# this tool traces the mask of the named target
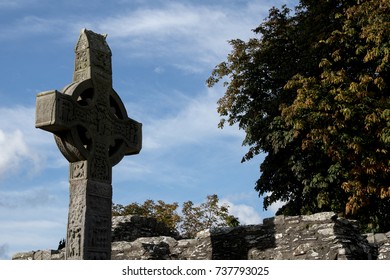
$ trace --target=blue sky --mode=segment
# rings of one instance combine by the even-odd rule
[[[247,148],[240,146],[245,134],[236,127],[217,128],[219,117],[216,111],[217,101],[224,93],[223,87],[207,88],[205,82],[215,65],[224,60],[230,51],[228,40],[238,38],[245,40],[255,35],[251,32],[267,15],[269,8],[286,4],[292,8],[297,1],[234,0],[180,1],[146,0],[83,1],[77,0],[56,1],[42,0],[0,0],[0,51],[2,58],[0,75],[0,259],[9,259],[15,252],[43,249],[55,249],[61,239],[65,237],[68,205],[68,164],[59,151],[51,134],[35,128],[35,97],[39,92],[55,89],[60,90],[71,82],[74,63],[74,48],[82,28],[108,34],[107,40],[113,53],[113,86],[125,105],[129,116],[143,123],[143,149],[139,155],[126,157],[113,168],[113,202],[125,204],[151,199],[182,203],[189,200],[199,204],[210,194],[217,194],[223,202],[229,205],[231,213],[239,217],[243,224],[260,223],[262,219],[273,215],[278,206],[272,207],[266,213],[262,209],[262,201],[254,190],[255,183],[260,175],[259,168],[263,155],[247,163],[239,163]]]

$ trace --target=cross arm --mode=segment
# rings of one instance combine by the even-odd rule
[[[52,90],[38,94],[36,100],[36,112],[35,127],[54,133],[69,129],[69,121],[67,117],[72,109],[72,102],[71,97],[61,93],[56,90]]]
[[[130,118],[126,119],[127,125],[127,129],[124,138],[127,143],[127,146],[125,151],[125,155],[131,155],[138,154],[140,151],[142,147],[142,124]]]

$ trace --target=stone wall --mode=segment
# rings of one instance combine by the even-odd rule
[[[343,260],[352,259],[390,259],[390,233],[361,235],[356,222],[340,218],[332,212],[328,212],[305,216],[278,216],[264,220],[263,224],[243,226],[232,228],[221,228],[211,229],[199,232],[195,239],[181,239],[177,232],[171,232],[161,224],[152,219],[134,216],[114,217],[113,224],[112,260],[155,259],[180,260],[204,260],[217,259],[221,260],[234,259],[248,259],[257,260],[262,259],[273,260],[290,259],[294,260],[307,259],[320,259],[324,260],[339,259]],[[64,251],[49,250],[15,254],[12,259],[64,259]]]
[[[369,234],[365,235],[368,241],[372,247],[375,254],[375,259],[382,260],[390,260],[390,232],[383,234],[385,233]]]

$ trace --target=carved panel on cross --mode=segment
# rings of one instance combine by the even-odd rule
[[[91,160],[91,174],[90,172],[91,177],[97,180],[105,182],[111,182],[111,166],[109,166],[109,162],[107,154],[108,146],[104,143],[96,143],[94,147],[94,156]]]
[[[87,162],[85,161],[80,161],[76,162],[70,163],[70,178],[71,180],[80,179],[86,179],[87,177]]]
[[[88,221],[86,225],[87,235],[91,237],[86,240],[86,251],[90,254],[88,258],[93,259],[108,258],[101,255],[110,254],[109,248],[111,243],[111,227],[112,189],[111,185],[93,181],[89,181],[87,185],[87,199],[88,207],[87,211]]]
[[[70,198],[68,218],[67,239],[67,257],[71,259],[78,259],[81,255],[83,244],[82,236],[85,225],[86,198],[86,189],[85,184],[79,181],[70,181]]]

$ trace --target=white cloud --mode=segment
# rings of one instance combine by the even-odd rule
[[[0,130],[0,147],[2,151],[2,156],[0,159],[0,170],[4,170],[6,165],[10,164],[14,165],[17,160],[18,156],[22,155],[26,153],[27,147],[23,139],[22,138],[22,133],[18,130],[17,129],[14,133],[8,134],[7,134]]]
[[[73,24],[70,24],[63,19],[55,18],[45,18],[33,15],[29,15],[19,18],[7,23],[3,30],[0,34],[0,41],[7,41],[21,38],[26,37],[30,37],[42,35],[62,34],[62,36],[66,36],[66,39],[69,40],[71,34],[74,36],[74,28]]]
[[[59,206],[54,204],[51,206],[43,205],[35,207],[17,207],[7,211],[7,209],[1,208],[0,211],[1,229],[0,234],[0,241],[9,245],[5,247],[7,250],[5,258],[9,257],[18,252],[24,252],[32,250],[53,249],[57,247],[58,243],[66,234],[66,226],[67,208],[63,205]]]
[[[226,199],[221,199],[220,202],[221,205],[225,204],[229,206],[229,213],[239,218],[240,224],[245,225],[255,224],[259,224],[262,223],[262,218],[258,212],[251,206],[244,204],[236,204]]]
[[[46,205],[51,202],[55,201],[55,195],[51,194],[49,190],[44,188],[33,188],[35,189],[30,189],[23,191],[0,191],[0,207],[11,208],[13,209],[17,207],[29,208],[34,207]]]
[[[125,159],[113,169],[114,174],[113,178],[116,182],[131,181],[141,182],[157,186],[171,187],[176,186],[189,189],[205,184],[205,177],[209,180],[218,174],[222,174],[228,162],[235,161],[240,165],[240,159],[244,152],[241,143],[244,137],[244,132],[235,127],[226,127],[222,130],[218,128],[219,116],[216,110],[216,102],[220,95],[217,89],[212,88],[192,98],[179,93],[157,97],[149,106],[143,106],[148,110],[154,105],[163,106],[169,104],[170,111],[166,114],[154,115],[147,111],[143,112],[136,108],[128,110],[132,115],[136,112],[136,119],[143,122],[143,147],[139,155]],[[207,175],[214,169],[214,175]],[[134,107],[126,104],[127,108]],[[231,186],[235,185],[230,181]]]
[[[189,100],[177,113],[164,119],[159,119],[147,120],[143,127],[144,131],[144,136],[143,145],[147,150],[165,149],[185,144],[195,144],[211,142],[220,140],[226,137],[236,137],[242,139],[243,133],[237,129],[228,127],[222,130],[217,127],[219,120],[219,116],[216,110],[218,95],[214,90],[208,90],[207,94],[205,94]]]
[[[162,67],[160,66],[156,66],[158,67],[155,67],[154,72],[158,74],[164,73],[165,71],[166,70]]]
[[[287,203],[288,202],[277,200],[279,201],[277,201],[269,206],[267,212],[271,214],[273,217],[277,211]]]
[[[257,27],[266,15],[268,10],[271,5],[278,6],[286,2],[295,2],[293,1],[274,1],[270,5],[270,1],[245,1],[241,4],[220,2],[203,4],[189,1],[158,1],[152,4],[139,2],[132,10],[133,2],[129,4],[118,3],[119,10],[112,9],[97,14],[93,17],[83,17],[78,15],[48,16],[43,17],[37,14],[27,15],[21,18],[17,18],[9,23],[0,35],[0,40],[7,40],[20,37],[42,35],[53,35],[57,39],[64,39],[68,42],[74,41],[74,37],[83,27],[102,33],[108,34],[109,44],[111,40],[116,47],[121,47],[129,57],[140,56],[144,58],[169,57],[176,62],[171,64],[182,69],[193,70],[197,73],[206,69],[225,58],[230,49],[228,40],[239,38],[245,40],[254,36],[252,30]],[[3,0],[0,6],[21,6],[26,0],[11,1]],[[82,9],[87,9],[88,3],[79,5],[83,1],[73,1],[68,5]]]
[[[97,23],[89,24],[103,33],[108,33],[110,39],[116,45],[126,49],[126,53],[131,56],[142,56],[143,58],[168,57],[175,61],[172,65],[176,67],[197,73],[225,58],[231,47],[226,41],[237,38],[246,39],[253,35],[251,30],[256,27],[262,18],[261,14],[265,11],[265,6],[250,4],[244,5],[237,9],[233,6],[225,5],[202,5],[175,3],[170,2],[162,7],[150,8],[140,8],[136,10],[105,18]]]
[[[126,14],[108,18],[99,24],[99,29],[105,30],[113,37],[123,38],[126,37],[137,36],[154,35],[157,39],[179,33],[187,33],[189,28],[200,23],[201,18],[198,9],[190,9],[188,7],[178,3],[171,3],[163,8],[141,8]]]
[[[17,18],[9,23],[0,35],[0,40],[8,40],[27,36],[48,35],[59,40],[74,41],[74,37],[83,27],[102,33],[107,33],[109,44],[122,49],[123,55],[145,59],[155,59],[159,57],[169,58],[172,66],[190,73],[197,73],[207,71],[217,63],[224,59],[230,50],[228,40],[239,38],[244,40],[254,36],[252,31],[266,15],[266,11],[269,7],[268,3],[259,4],[255,1],[248,1],[240,5],[226,5],[226,3],[206,4],[185,3],[178,1],[168,2],[162,1],[153,5],[139,4],[138,8],[130,9],[126,6],[121,6],[123,10],[102,14],[87,18],[73,15],[65,15],[61,17],[43,17],[35,14]],[[11,3],[7,1],[3,3]]]
[[[25,221],[9,221],[5,224],[3,225],[4,229],[9,230],[12,232],[22,231],[26,229],[38,229],[43,231],[58,227],[62,228],[63,227],[63,223],[59,223],[59,222],[41,219],[33,219],[35,220]]]
[[[266,212],[267,214],[267,216],[275,216],[275,213],[282,207],[287,203],[287,201],[283,201],[279,200],[271,204],[268,208]],[[271,195],[271,192],[268,192],[264,194],[264,196],[268,196]]]
[[[151,169],[151,164],[147,165],[141,162],[133,157],[128,157],[124,159],[121,162],[113,168],[113,179],[117,182],[121,182],[139,179],[152,175],[153,173]],[[139,155],[135,156],[139,158]]]
[[[200,66],[196,65],[186,64],[181,64],[173,63],[173,66],[179,70],[187,74],[191,74],[202,73],[204,70],[204,68]]]
[[[28,147],[23,133],[18,129],[10,133],[4,132],[0,129],[0,148],[1,152],[0,163],[0,176],[9,173],[14,173],[15,169],[19,167],[20,163],[26,160],[34,163],[35,160],[33,156],[31,155],[32,153]]]
[[[42,160],[43,158],[41,154],[42,150],[38,148],[46,144],[46,138],[36,134],[34,123],[34,109],[23,107],[16,107],[12,108],[0,108],[0,116],[2,116],[0,120],[0,177],[5,175],[17,173],[22,166],[28,165],[30,175],[41,168]]]
[[[29,221],[2,221],[2,224],[6,225],[4,228],[4,232],[0,232],[0,240],[7,240],[7,255],[10,256],[18,252],[25,252],[35,250],[56,249],[58,243],[66,234],[66,223],[58,223],[58,222],[40,219],[33,219]]]

